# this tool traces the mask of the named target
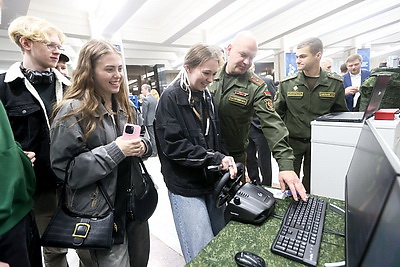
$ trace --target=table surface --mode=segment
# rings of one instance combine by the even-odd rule
[[[249,251],[261,256],[269,267],[274,266],[304,266],[304,265],[272,253],[270,249],[280,227],[282,220],[272,216],[270,216],[267,220],[260,225],[245,224],[234,221],[229,222],[225,228],[199,253],[198,256],[186,265],[191,267],[198,266],[237,266],[234,259],[234,255],[240,251]],[[335,234],[324,232],[323,233],[318,260],[318,266],[324,266],[324,263],[335,262],[339,262],[345,260],[345,238]],[[332,211],[328,206],[326,211],[325,224],[325,229],[333,230],[342,233],[345,231],[345,216]],[[283,200],[277,200],[276,203],[274,214],[283,216],[291,200],[291,196]],[[344,209],[344,201],[320,197],[337,206]]]

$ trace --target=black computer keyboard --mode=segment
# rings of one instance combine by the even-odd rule
[[[310,266],[316,266],[320,247],[324,224],[327,203],[325,200],[314,197],[309,197],[307,202],[293,200],[287,210],[278,233],[272,245],[271,250],[272,252]]]

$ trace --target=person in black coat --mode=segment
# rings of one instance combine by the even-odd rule
[[[176,228],[184,258],[186,262],[192,260],[225,225],[224,214],[224,207],[216,208],[216,201],[213,196],[214,186],[219,176],[214,172],[208,171],[207,167],[211,165],[217,165],[223,170],[229,170],[232,178],[236,175],[237,169],[233,157],[227,155],[224,151],[221,141],[217,116],[213,101],[207,87],[212,82],[221,61],[220,48],[201,44],[197,44],[192,47],[185,56],[184,67],[175,79],[162,94],[157,106],[155,124],[156,140],[162,173],[167,187]]]

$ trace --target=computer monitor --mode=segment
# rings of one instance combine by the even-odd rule
[[[382,252],[390,250],[398,250],[398,245],[385,245],[377,246],[377,242],[387,237],[389,240],[392,233],[385,232],[382,228],[385,224],[383,221],[384,210],[390,209],[389,204],[393,206],[397,206],[397,210],[400,210],[400,202],[394,203],[390,202],[389,194],[394,187],[395,182],[400,176],[400,161],[391,148],[382,138],[369,119],[364,123],[346,178],[345,200],[346,202],[346,266],[356,266],[369,265],[366,259],[372,257],[372,253]],[[395,222],[390,223],[398,225],[393,230],[397,232],[400,225],[400,219]],[[375,247],[377,251],[372,252],[371,247]]]
[[[384,206],[381,217],[378,221],[372,237],[371,238],[370,244],[363,260],[363,266],[400,266],[400,247],[399,243],[400,239],[400,231],[399,227],[400,217],[399,207],[400,203],[400,178],[398,177],[395,182],[389,193],[389,196]]]

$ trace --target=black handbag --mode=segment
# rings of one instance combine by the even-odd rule
[[[95,217],[88,215],[75,214],[68,210],[64,202],[65,198],[68,175],[67,167],[64,183],[56,212],[53,216],[41,238],[41,246],[68,248],[83,249],[111,249],[113,242],[114,216],[114,209],[110,199],[101,182],[96,182],[109,207],[109,211],[105,216],[99,217]],[[67,165],[69,166],[71,162]]]
[[[135,174],[131,172],[131,187],[127,191],[127,215],[129,219],[133,220],[137,220],[141,222],[145,222],[151,217],[155,210],[158,202],[158,194],[153,181],[144,164],[141,158],[138,158],[140,170],[138,170],[137,165],[131,162],[130,166],[134,166],[136,170]],[[139,188],[143,185],[143,193],[139,195]]]

